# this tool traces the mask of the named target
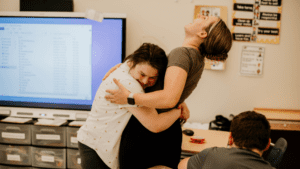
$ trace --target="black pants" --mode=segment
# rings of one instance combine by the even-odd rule
[[[85,145],[79,142],[78,143],[81,159],[81,165],[82,169],[110,169],[102,160],[96,152],[96,151]]]
[[[119,156],[120,164],[120,169],[136,168],[135,167],[143,169],[152,167],[158,165],[163,165],[175,169],[177,168],[180,161],[181,151],[182,136],[182,132],[181,125],[178,119],[169,129],[159,133],[153,133],[148,130],[133,116],[132,116],[122,134]]]

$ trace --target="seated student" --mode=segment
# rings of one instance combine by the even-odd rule
[[[270,125],[265,116],[261,114],[257,113],[253,111],[245,111],[234,117],[232,121],[230,129],[229,144],[232,148],[220,148],[218,147],[208,148],[193,156],[189,158],[184,159],[179,163],[178,168],[181,169],[201,169],[199,168],[208,169],[270,169],[273,167],[261,157],[264,151],[268,150],[271,142],[270,135]]]

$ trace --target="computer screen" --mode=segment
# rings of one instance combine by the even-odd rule
[[[0,106],[42,108],[59,109],[82,110],[90,110],[97,90],[106,72],[115,65],[122,62],[125,57],[125,43],[126,17],[106,17],[100,22],[88,19],[78,14],[70,14],[67,16],[59,16],[67,14],[62,14],[50,16],[46,13],[34,15],[30,12],[21,12],[22,16],[14,15],[0,15]]]

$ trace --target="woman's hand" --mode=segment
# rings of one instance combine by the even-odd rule
[[[185,102],[182,103],[177,107],[181,109],[181,116],[179,117],[183,120],[180,122],[185,123],[190,116],[190,112]]]
[[[103,81],[114,71],[118,68],[119,68],[122,63],[120,63],[116,65],[109,70],[105,75],[102,80]]]
[[[130,93],[119,81],[114,78],[113,80],[115,84],[120,88],[116,90],[107,89],[106,92],[110,93],[112,95],[106,95],[105,98],[106,100],[112,102],[110,103],[119,104],[128,104],[127,101],[127,99]]]

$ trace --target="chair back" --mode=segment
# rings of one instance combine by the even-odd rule
[[[267,155],[267,160],[271,165],[273,167],[278,168],[279,165],[283,157],[284,152],[285,153],[287,146],[287,141],[283,138],[282,137],[278,139],[274,146],[271,150],[268,156]]]

